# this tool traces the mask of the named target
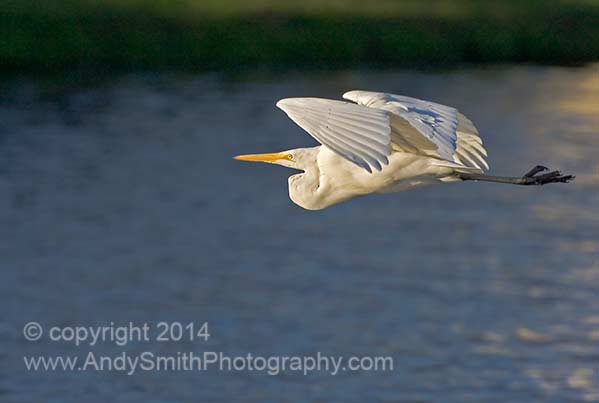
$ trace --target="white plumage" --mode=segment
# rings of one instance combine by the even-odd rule
[[[289,178],[289,196],[295,203],[307,209],[316,210],[365,194],[403,191],[431,184],[464,180],[483,180],[495,182],[519,184],[539,184],[570,181],[574,176],[563,176],[557,171],[539,176],[533,176],[547,168],[538,166],[522,178],[507,178],[482,175],[482,171],[489,168],[486,159],[487,153],[473,123],[455,108],[428,101],[386,93],[362,91],[348,91],[342,97],[355,103],[317,98],[289,98],[280,100],[277,104],[290,118],[319,142],[322,146],[289,150],[277,153],[242,155],[235,159],[273,163],[304,171]]]
[[[408,97],[384,93],[361,91],[349,91],[342,97],[357,104],[340,101],[316,98],[289,98],[280,100],[277,104],[290,118],[322,144],[338,154],[370,172],[374,169],[380,171],[383,165],[387,165],[392,150],[432,156],[469,167],[489,169],[485,159],[487,155],[477,131],[472,122],[452,107]]]
[[[383,164],[388,164],[388,157],[391,153],[389,115],[385,110],[364,107],[346,102],[315,98],[289,98],[278,101],[277,106],[287,113],[290,118],[318,141],[338,154],[370,172],[372,167],[380,171]]]

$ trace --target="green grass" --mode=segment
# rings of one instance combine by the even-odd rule
[[[0,68],[5,71],[22,72],[66,72],[74,70],[110,70],[169,69],[201,71],[212,70],[236,70],[259,67],[281,69],[301,67],[324,68],[359,66],[412,66],[449,65],[466,62],[530,62],[556,64],[570,64],[599,60],[599,2],[590,0],[566,1],[487,1],[467,0],[451,1],[431,0],[415,1],[311,0],[303,1],[233,0],[180,1],[104,0],[58,0],[41,2],[32,0],[10,0],[0,8]]]

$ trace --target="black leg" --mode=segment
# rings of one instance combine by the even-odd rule
[[[490,182],[521,185],[544,185],[550,183],[567,183],[576,177],[573,175],[564,175],[559,171],[554,171],[540,175],[536,175],[540,172],[548,170],[545,166],[538,165],[521,177],[508,177],[492,176],[480,174],[460,173],[459,172],[458,177],[463,180],[485,181]]]

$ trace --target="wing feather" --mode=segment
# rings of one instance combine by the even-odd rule
[[[342,97],[372,109],[381,109],[390,112],[392,145],[407,152],[411,152],[415,149],[424,155],[435,156],[442,159],[482,170],[481,166],[488,169],[486,159],[487,153],[483,146],[477,130],[469,119],[452,107],[428,101],[393,94],[362,91],[349,91]]]
[[[289,98],[280,100],[277,105],[297,124],[323,145],[339,155],[370,172],[373,168],[380,171],[384,165],[389,163],[388,157],[392,150],[421,154],[438,158],[467,168],[480,170],[489,168],[486,161],[487,153],[476,128],[469,119],[452,107],[428,101],[393,94],[362,91],[351,91],[344,94],[344,98],[356,103],[316,98]]]
[[[376,150],[369,144],[365,144],[354,136],[350,135],[352,134],[347,135],[341,132],[335,132],[329,128],[322,128],[322,133],[331,138],[331,141],[335,140],[343,144],[349,148],[355,153],[364,153],[365,156],[368,156],[376,160],[381,160],[388,162],[387,158],[384,153]]]
[[[356,148],[356,146],[346,139],[338,137],[332,132],[328,129],[323,129],[322,133],[326,136],[330,146],[326,146],[333,149],[344,149],[344,153],[350,153],[352,157],[357,158],[363,159],[368,165],[368,166],[373,167],[378,170],[382,169],[381,165],[378,161],[376,153],[375,153],[368,149],[363,148],[361,149]]]
[[[389,163],[388,158],[391,152],[390,139],[391,128],[390,128],[388,112],[383,110],[370,108],[342,101],[331,100],[316,98],[288,98],[277,101],[277,106],[281,109],[297,124],[322,144],[341,156],[370,172],[374,169],[381,170],[382,166]]]

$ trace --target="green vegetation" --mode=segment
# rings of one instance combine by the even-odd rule
[[[402,1],[314,0],[291,1],[261,0],[170,0],[5,0],[0,8],[0,68],[5,71],[60,72],[84,69],[101,70],[172,69],[199,70],[234,70],[254,67],[281,68],[297,67],[320,68],[373,65],[392,66],[448,65],[465,62],[527,62],[568,64],[599,60],[599,2],[592,0],[553,1],[406,0]]]

